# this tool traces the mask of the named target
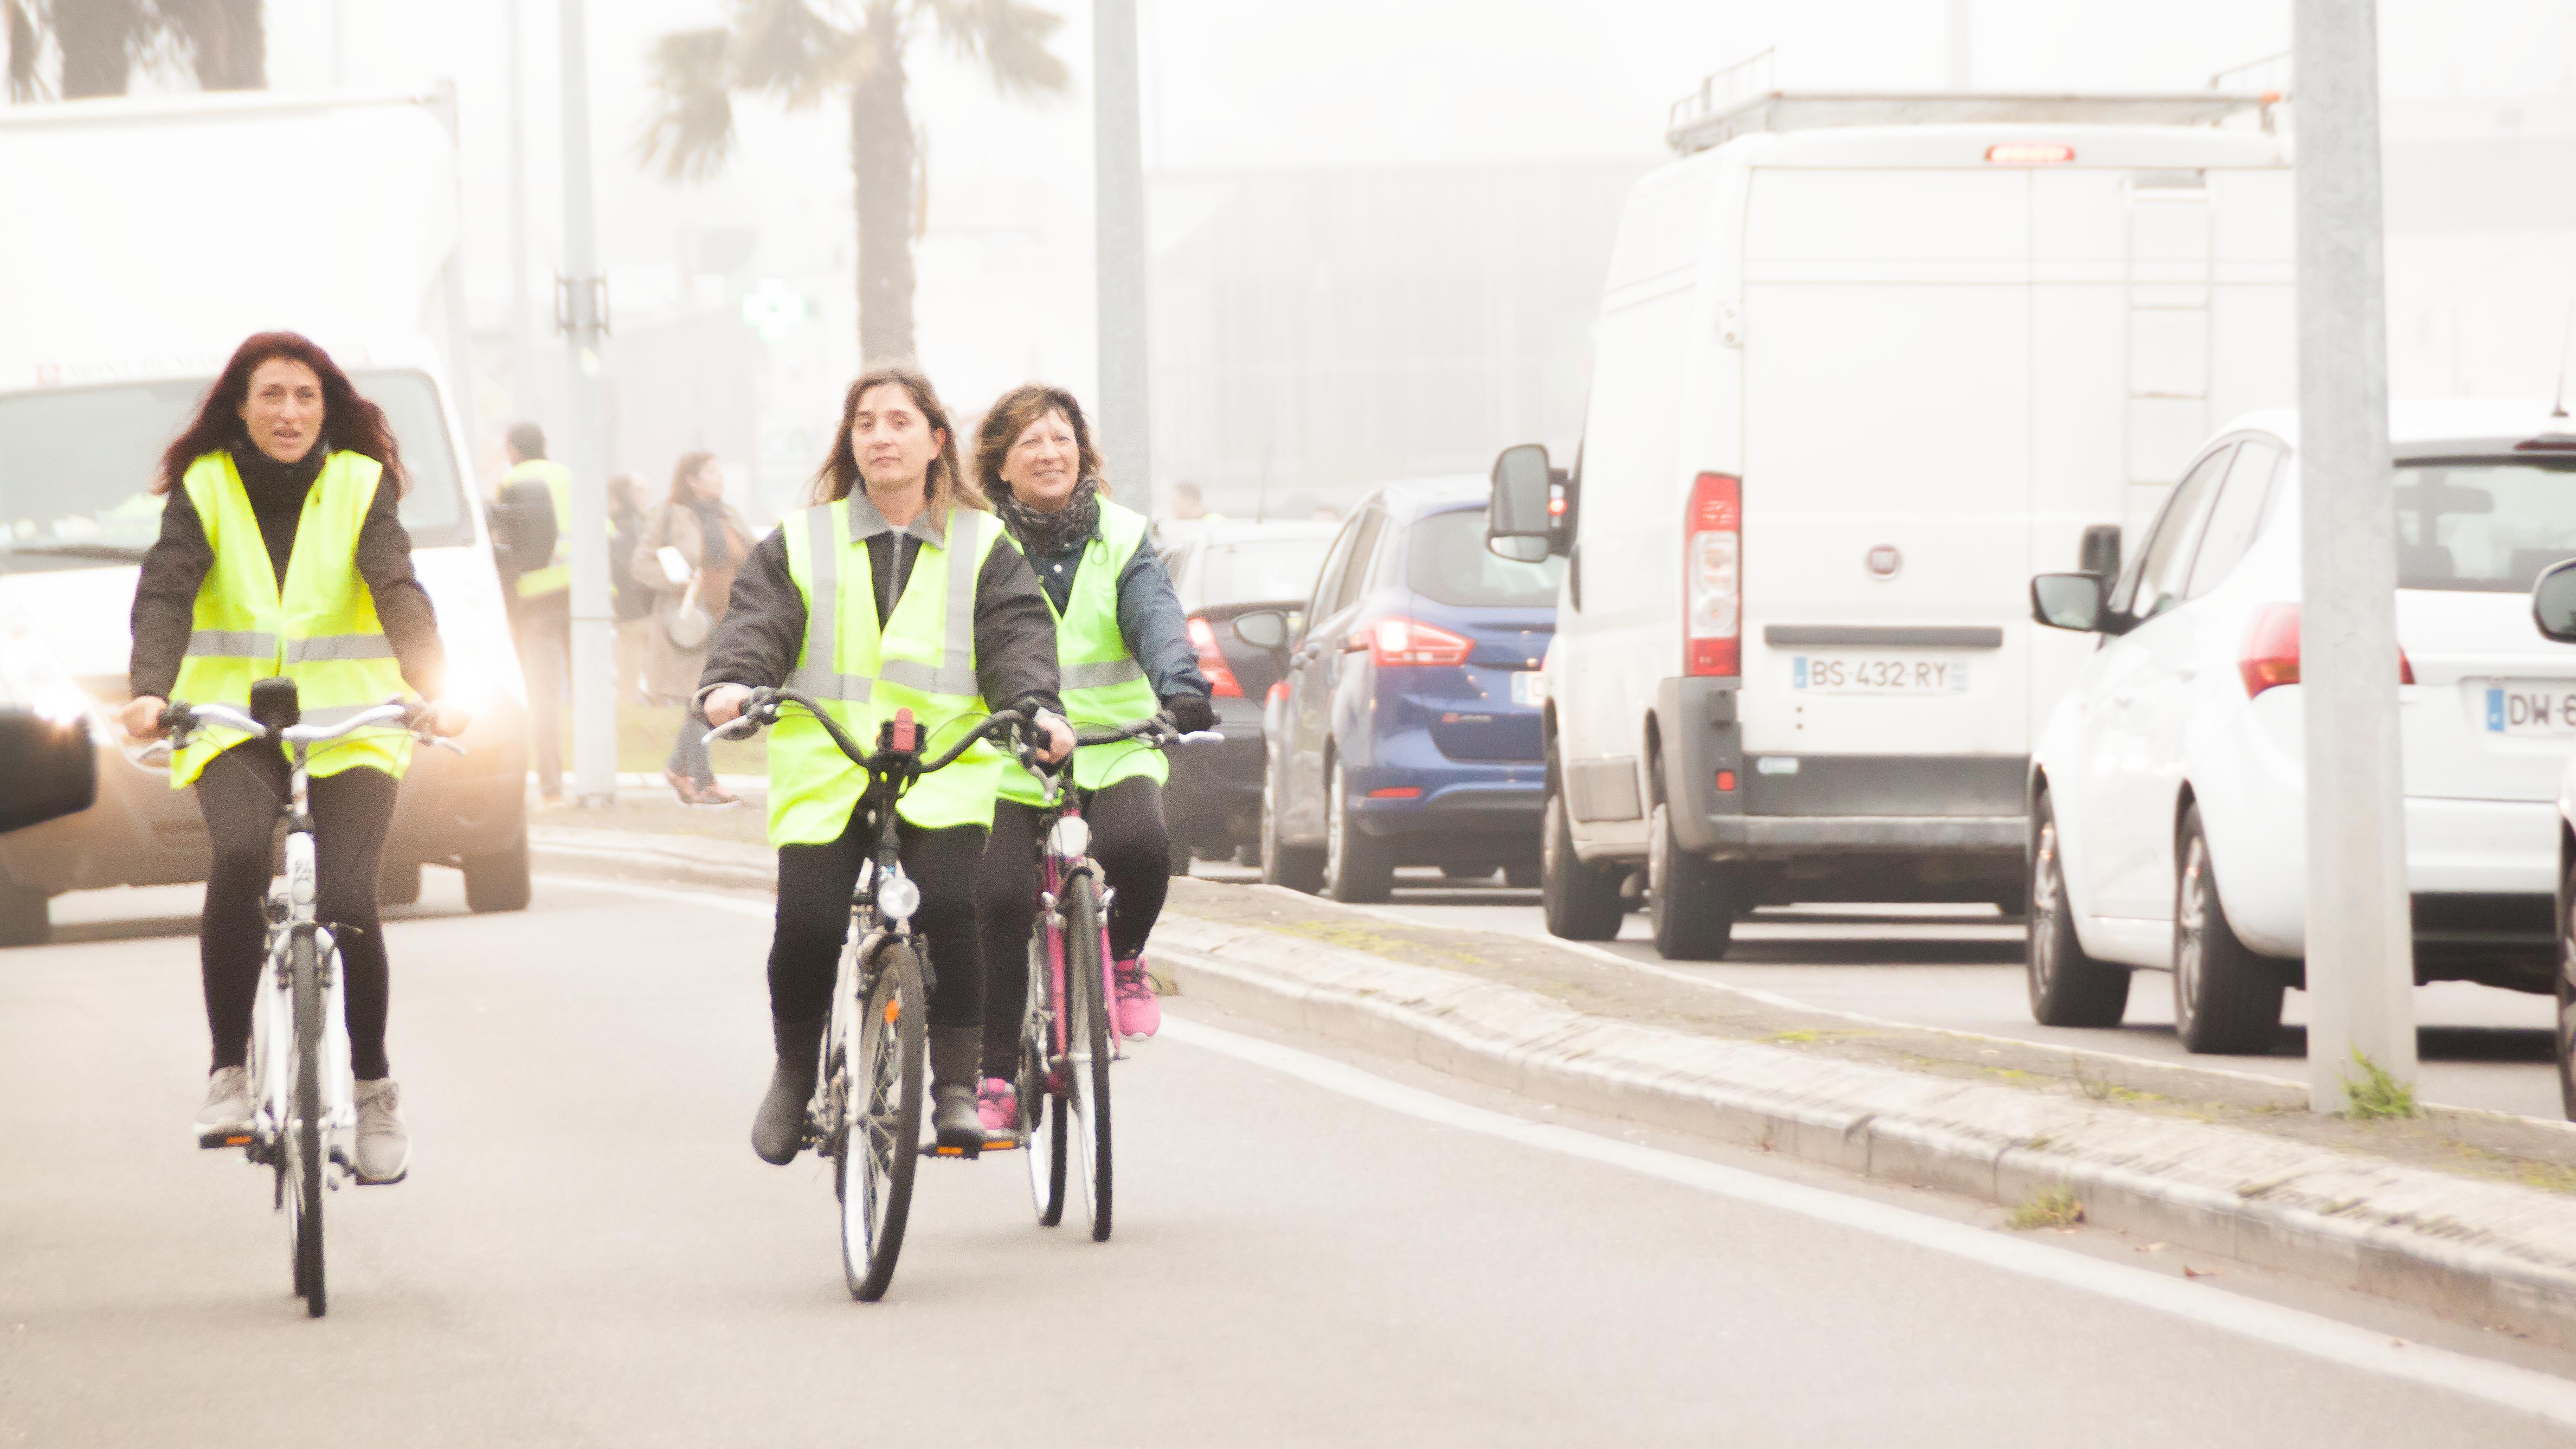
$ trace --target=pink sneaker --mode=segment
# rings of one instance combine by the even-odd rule
[[[1138,956],[1114,962],[1112,972],[1116,995],[1112,1010],[1114,1027],[1122,1036],[1133,1039],[1150,1037],[1157,1033],[1161,1017],[1160,1009],[1142,958]]]
[[[1002,1078],[986,1078],[978,1093],[977,1104],[980,1123],[987,1134],[1007,1137],[1017,1130],[1016,1116],[1017,1108],[1015,1086]]]

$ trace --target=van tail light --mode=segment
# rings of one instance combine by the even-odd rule
[[[1426,665],[1452,668],[1465,664],[1474,647],[1472,641],[1446,630],[1399,616],[1378,620],[1353,633],[1346,648],[1353,650],[1366,649],[1377,667]]]
[[[1244,698],[1240,684],[1218,644],[1211,624],[1204,617],[1192,617],[1187,620],[1187,634],[1195,649],[1200,670],[1210,683],[1212,696]]]
[[[1684,574],[1687,675],[1732,677],[1740,674],[1741,569],[1740,480],[1731,475],[1703,472],[1695,480],[1686,517]]]
[[[2274,686],[2300,683],[2300,608],[2297,604],[2279,603],[2266,606],[2256,617],[2240,650],[2239,672],[2250,699]],[[2410,663],[2401,648],[2399,655],[2399,683],[2410,686],[2416,682]]]

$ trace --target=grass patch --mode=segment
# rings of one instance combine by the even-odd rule
[[[2017,1208],[2008,1219],[2009,1226],[2016,1230],[2067,1229],[2083,1222],[2085,1218],[2083,1206],[2070,1188],[2040,1192]]]
[[[1788,1043],[1813,1044],[1821,1041],[1821,1035],[1813,1030],[1798,1029],[1781,1031],[1770,1035],[1765,1040],[1776,1043]]]
[[[2348,1103],[2345,1116],[2353,1120],[2413,1119],[2422,1116],[2410,1084],[2398,1081],[2356,1047],[2351,1054],[2362,1073],[2362,1080],[2356,1082],[2349,1076],[2343,1077]]]

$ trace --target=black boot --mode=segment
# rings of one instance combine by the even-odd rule
[[[789,1022],[772,1017],[777,1059],[771,1083],[755,1117],[751,1138],[757,1156],[774,1165],[785,1165],[793,1160],[802,1147],[808,1104],[815,1090],[825,1017],[818,1016],[806,1022]]]
[[[933,1096],[933,1122],[938,1146],[980,1149],[985,1137],[977,1106],[982,1028],[978,1027],[933,1027],[928,1030]]]

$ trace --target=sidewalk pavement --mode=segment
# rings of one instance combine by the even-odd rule
[[[2476,1323],[2576,1348],[2576,1126],[2502,1114],[2435,1108],[2412,1120],[2356,1121],[2312,1115],[2295,1086],[2250,1075],[1899,1024],[1798,1006],[1566,942],[1414,924],[1275,888],[1177,879],[1154,943],[1157,976],[1194,998],[1537,1098],[2012,1207],[2071,1193],[2087,1221],[2292,1272]],[[546,824],[531,834],[542,867],[762,890],[774,888],[774,855],[758,843]]]

